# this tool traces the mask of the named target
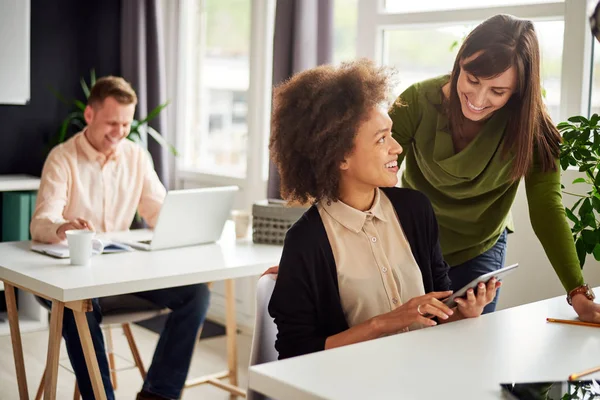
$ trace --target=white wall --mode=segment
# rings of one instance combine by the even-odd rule
[[[522,181],[512,211],[515,224],[515,233],[508,235],[507,265],[517,262],[521,265],[516,271],[505,278],[498,304],[499,309],[512,307],[560,295],[565,295],[565,291],[546,256],[542,247],[533,231],[530,222],[524,184]],[[600,286],[600,263],[595,260],[592,255],[588,255],[583,272],[586,280],[591,286]],[[572,180],[582,175],[577,171],[565,171],[562,180],[568,192],[583,192],[585,185],[571,185]],[[565,194],[564,201],[565,205],[571,206],[574,202],[574,197]]]
[[[15,104],[22,105],[28,103],[30,96],[30,0],[0,0],[0,89],[0,104]]]

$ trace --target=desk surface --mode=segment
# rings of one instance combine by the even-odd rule
[[[461,399],[502,399],[499,382],[565,380],[569,374],[582,371],[600,364],[600,328],[576,326],[544,322],[546,317],[573,319],[575,315],[562,296],[556,298],[501,311],[475,319],[466,320],[335,349],[253,367],[249,371],[250,388],[276,399]],[[600,373],[589,377],[600,378]]]
[[[157,251],[140,251],[112,254],[105,254],[93,257],[91,267],[71,266],[68,259],[61,260],[30,251],[30,241],[0,243],[0,280],[5,280],[63,302],[128,293],[257,275],[279,262],[282,250],[281,246],[254,244],[250,239],[235,241],[232,226],[227,226],[220,241],[212,244]]]
[[[40,183],[40,178],[35,177],[27,175],[0,175],[0,192],[11,191],[23,191],[38,190]]]

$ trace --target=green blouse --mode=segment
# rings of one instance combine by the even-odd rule
[[[502,145],[508,115],[505,109],[498,110],[485,124],[481,131],[467,147],[459,153],[455,153],[447,117],[441,111],[442,96],[441,87],[449,81],[448,75],[415,84],[407,89],[400,97],[406,106],[394,106],[389,113],[393,123],[392,133],[395,139],[403,146],[404,150],[399,159],[400,164],[404,159],[406,164],[402,179],[403,186],[416,189],[427,195],[434,207],[440,228],[440,242],[445,259],[452,266],[458,265],[483,253],[492,247],[505,229],[514,230],[510,210],[516,195],[519,182],[511,182],[511,157],[502,155]],[[570,229],[566,219],[562,202],[560,182],[561,175],[558,166],[554,172],[542,172],[536,161],[525,181],[531,224],[559,278],[567,291],[583,284],[583,278]]]

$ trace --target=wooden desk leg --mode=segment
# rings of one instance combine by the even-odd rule
[[[235,305],[235,282],[233,279],[225,280],[226,311],[226,330],[227,352],[228,361],[229,379],[231,385],[238,386],[237,359],[237,329]]]
[[[106,394],[101,377],[97,360],[85,312],[72,310],[74,315],[81,343],[94,393],[96,399],[101,400],[106,400]]]
[[[62,332],[64,309],[64,303],[54,300],[53,299],[52,304],[50,322],[50,328],[46,367],[45,375],[44,400],[55,400],[56,396],[60,347]]]
[[[9,324],[15,365],[20,399],[23,400],[28,400],[29,398],[27,386],[23,352],[20,331],[16,301],[15,290],[12,285],[5,283],[4,288],[7,310]]]

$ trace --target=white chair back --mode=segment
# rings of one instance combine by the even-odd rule
[[[275,344],[277,333],[277,328],[272,317],[268,314],[268,305],[274,288],[277,274],[268,274],[261,277],[257,283],[256,302],[256,313],[252,344],[250,358],[250,366],[256,365],[272,361],[278,360],[278,353],[275,348]],[[247,400],[262,400],[267,399],[264,395],[248,389]]]

